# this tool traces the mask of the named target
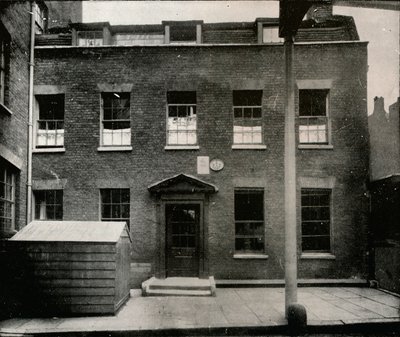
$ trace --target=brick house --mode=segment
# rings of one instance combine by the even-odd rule
[[[33,171],[34,219],[93,220],[126,220],[133,240],[131,255],[131,286],[135,287],[150,276],[213,276],[218,279],[276,279],[284,277],[284,96],[285,88],[283,43],[278,37],[278,20],[265,18],[243,23],[205,23],[201,21],[164,21],[161,25],[112,26],[108,23],[71,24],[69,32],[38,36],[35,50],[36,64],[34,96],[36,101]],[[367,43],[360,42],[352,18],[330,15],[324,18],[304,20],[295,44],[297,167],[297,193],[299,278],[364,278],[366,274],[368,200],[365,195],[368,176],[368,138],[366,104]]]
[[[29,67],[31,14],[31,5],[29,1],[20,1],[16,2],[0,2],[0,9],[0,238],[7,238],[25,225],[26,221],[26,196],[28,125],[29,95]],[[35,1],[35,32],[40,33],[46,28],[43,19],[46,9],[45,4],[41,1]]]

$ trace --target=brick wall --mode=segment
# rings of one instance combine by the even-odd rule
[[[210,274],[218,278],[281,278],[284,274],[284,161],[284,77],[283,46],[175,47],[171,46],[115,48],[37,48],[36,85],[64,85],[66,89],[65,103],[65,153],[39,153],[34,155],[34,179],[66,179],[64,194],[64,220],[99,220],[99,188],[106,186],[127,187],[131,188],[131,203],[132,265],[143,263],[148,274],[148,262],[154,266],[157,256],[157,224],[155,200],[146,189],[148,185],[179,173],[184,173],[196,176],[197,155],[222,159],[225,164],[224,170],[198,177],[216,185],[220,191],[210,196],[208,234]],[[333,193],[333,224],[335,260],[301,260],[299,277],[364,277],[365,273],[367,199],[364,195],[368,169],[368,142],[366,104],[366,43],[320,45],[296,45],[296,79],[331,79],[333,84],[330,92],[333,150],[297,150],[297,170],[299,176],[318,177],[335,176],[336,184]],[[234,260],[234,187],[264,187],[265,203],[265,239],[267,260]],[[99,140],[99,83],[132,84],[131,104],[132,152],[98,152]],[[164,151],[166,122],[166,90],[197,90],[198,138],[200,149],[192,151]],[[263,89],[263,123],[265,150],[232,150],[232,90]]]
[[[9,66],[7,70],[5,106],[12,111],[12,115],[2,110],[0,112],[0,156],[12,164],[20,166],[13,169],[17,173],[16,190],[16,222],[15,226],[17,230],[25,225],[26,209],[26,167],[27,145],[28,104],[29,78],[29,52],[30,30],[30,6],[29,2],[17,2],[15,3],[10,3],[0,9],[0,21],[8,32],[11,37],[9,61]]]

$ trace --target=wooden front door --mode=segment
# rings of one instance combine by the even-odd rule
[[[179,276],[184,277],[199,277],[199,240],[200,216],[200,203],[169,203],[165,205],[166,227],[166,271],[167,277]]]

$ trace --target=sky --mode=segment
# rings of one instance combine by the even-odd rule
[[[162,20],[204,20],[204,22],[253,21],[258,17],[279,17],[279,1],[274,1],[83,1],[83,22],[109,21],[111,25],[122,24],[160,24]],[[361,41],[369,41],[368,50],[368,113],[371,114],[373,110],[373,100],[375,96],[384,96],[386,109],[390,104],[394,103],[399,95],[399,57],[400,53],[399,40],[399,17],[400,13],[396,11],[334,6],[333,14],[350,15],[354,17]]]

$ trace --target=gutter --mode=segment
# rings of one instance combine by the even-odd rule
[[[31,16],[30,45],[29,76],[29,100],[28,123],[28,138],[27,171],[27,199],[26,220],[26,224],[30,223],[32,219],[32,156],[33,134],[33,90],[34,68],[35,29],[35,22],[34,11],[35,1],[31,1],[31,7],[30,14]]]

